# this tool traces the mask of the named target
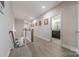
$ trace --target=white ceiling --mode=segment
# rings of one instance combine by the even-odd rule
[[[13,10],[15,18],[18,19],[22,20],[26,20],[31,21],[32,19],[30,17],[34,18],[33,19],[37,17],[48,10],[48,9],[52,8],[62,2],[59,1],[12,1],[12,4],[11,2]],[[46,8],[44,9],[42,8],[43,4]]]

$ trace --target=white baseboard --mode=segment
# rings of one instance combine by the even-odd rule
[[[42,36],[38,35],[33,35],[37,37],[38,37],[47,41],[50,41],[50,39],[48,39]]]
[[[63,44],[62,46],[65,48],[66,48],[72,51],[77,52],[77,48],[71,47]]]

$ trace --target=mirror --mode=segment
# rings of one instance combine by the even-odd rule
[[[52,31],[60,31],[61,27],[61,16],[59,15],[55,16],[52,18]]]

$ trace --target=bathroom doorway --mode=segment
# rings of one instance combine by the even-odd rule
[[[62,44],[61,33],[61,15],[60,14],[53,16],[51,19],[51,30],[52,34],[51,32],[52,42],[57,44],[60,45]]]

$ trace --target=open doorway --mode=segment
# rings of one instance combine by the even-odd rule
[[[52,31],[51,35],[52,39],[52,42],[57,44],[60,45],[62,44],[61,33],[61,15],[59,14],[54,16],[50,19],[52,20],[51,23],[51,27]]]

